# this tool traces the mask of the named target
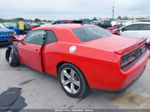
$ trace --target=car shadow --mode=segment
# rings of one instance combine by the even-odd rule
[[[0,49],[3,48],[1,49],[6,48],[12,44],[8,44],[6,45],[0,45]]]

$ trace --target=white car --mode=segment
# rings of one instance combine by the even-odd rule
[[[49,26],[53,25],[50,23],[44,23],[44,24],[40,26],[42,27]]]
[[[139,22],[137,23],[133,23],[128,25],[121,28],[120,29],[120,36],[132,37],[139,38],[147,38],[148,43],[150,40],[150,22]]]

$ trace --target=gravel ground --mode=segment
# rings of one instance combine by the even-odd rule
[[[119,108],[128,109],[145,109],[150,108],[150,80],[149,82],[150,76],[150,61],[148,62],[147,67],[144,73],[141,78],[128,89],[125,93],[121,94],[96,93],[92,93],[85,98],[83,99],[76,99],[68,97],[64,92],[61,87],[59,83],[57,78],[51,76],[46,74],[40,73],[27,67],[23,65],[21,65],[18,67],[12,67],[6,62],[5,57],[5,53],[6,47],[1,47],[0,50],[0,93],[1,93],[11,87],[21,87],[22,89],[22,95],[25,99],[26,104],[28,105],[24,108],[27,109],[121,109]]]

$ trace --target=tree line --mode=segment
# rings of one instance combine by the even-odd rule
[[[22,19],[26,20],[24,21],[33,22],[51,22],[51,20],[42,20],[38,18],[33,19],[35,20],[30,19],[18,18],[8,19],[0,18],[0,22],[17,22],[21,20]]]

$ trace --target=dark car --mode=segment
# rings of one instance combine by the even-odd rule
[[[56,24],[89,24],[91,23],[87,20],[57,20],[59,21],[54,21],[56,22],[52,23],[53,25]]]
[[[112,27],[111,21],[102,21],[96,24],[96,25],[105,29],[110,28],[108,27]]]
[[[41,24],[37,23],[31,23],[30,26],[30,30],[32,30],[33,29],[41,26]]]

